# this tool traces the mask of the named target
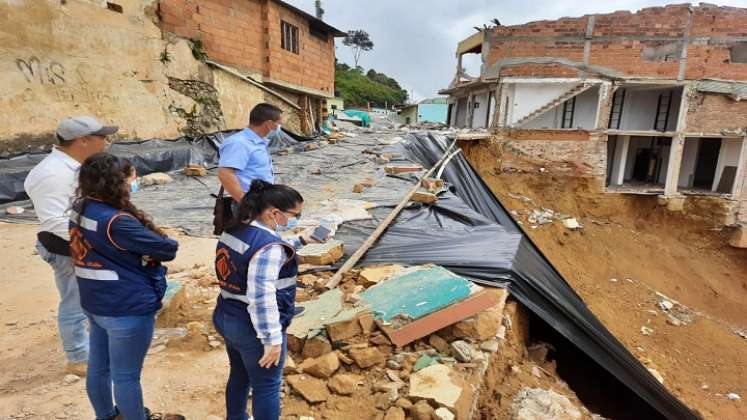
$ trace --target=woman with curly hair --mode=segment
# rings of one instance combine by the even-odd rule
[[[162,417],[153,415],[144,407],[140,379],[145,356],[153,336],[156,311],[160,309],[166,286],[166,269],[160,262],[175,259],[178,244],[154,224],[149,217],[130,202],[134,170],[130,162],[106,153],[98,153],[86,159],[79,170],[79,182],[70,222],[71,252],[75,266],[75,274],[79,285],[81,305],[90,321],[90,345],[86,385],[88,396],[98,419],[114,419],[139,420]],[[171,414],[172,420],[184,417]]]

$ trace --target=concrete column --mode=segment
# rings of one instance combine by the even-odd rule
[[[692,84],[688,83],[683,88],[682,98],[679,111],[675,136],[672,139],[667,169],[667,174],[666,179],[664,196],[669,197],[676,196],[677,192],[680,172],[684,148],[685,134],[687,127],[687,114],[689,106],[689,100],[692,90]]]
[[[614,88],[611,82],[603,82],[600,86],[599,92],[595,129],[606,129],[608,124],[610,114],[612,105],[612,100],[614,92]]]
[[[747,186],[745,183],[745,179],[747,179],[747,158],[747,137],[742,137],[742,144],[737,172],[732,192],[733,197],[737,199],[742,199],[742,208],[739,212],[747,213]]]
[[[472,128],[473,126],[474,104],[474,95],[471,91],[468,96],[467,107],[467,111],[465,124],[466,128]]]
[[[627,164],[627,158],[630,141],[630,136],[618,136],[613,160],[613,171],[610,182],[614,185],[622,185],[624,182],[625,169]]]

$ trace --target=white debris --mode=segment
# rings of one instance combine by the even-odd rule
[[[576,230],[581,228],[582,227],[577,220],[577,219],[573,218],[570,218],[562,220],[562,225],[563,223],[564,227],[570,230]]]
[[[727,398],[733,401],[739,401],[741,400],[741,396],[735,393],[729,393],[725,395]]]
[[[659,303],[660,308],[665,311],[671,310],[674,306],[674,305],[671,301],[667,300],[661,300]]]
[[[572,404],[568,398],[551,390],[538,389],[532,388],[524,388],[518,392],[512,402],[509,420],[516,420],[555,419],[577,419],[582,418],[581,412]]]
[[[645,336],[649,336],[653,334],[654,330],[645,326],[642,326],[640,330],[641,334]]]
[[[80,379],[80,377],[76,375],[72,374],[68,374],[63,378],[63,382],[68,385],[78,382]]]

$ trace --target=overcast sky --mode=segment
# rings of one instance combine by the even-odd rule
[[[566,16],[579,16],[590,13],[605,13],[617,10],[637,10],[644,7],[685,2],[673,0],[668,1],[660,0],[504,0],[374,0],[370,1],[346,0],[322,0],[322,5],[325,10],[324,21],[342,30],[362,29],[368,32],[374,44],[373,50],[363,54],[359,63],[366,71],[371,68],[395,78],[416,100],[437,95],[438,90],[447,87],[454,75],[456,66],[455,50],[458,42],[475,32],[473,27],[488,24],[493,17],[498,18],[503,25],[515,25],[537,20],[554,19]],[[338,38],[336,53],[338,60],[353,65],[352,53]],[[298,7],[314,15],[314,0],[285,0]],[[747,7],[747,0],[711,0],[720,5]],[[479,59],[464,64],[469,74],[475,75],[479,70]]]

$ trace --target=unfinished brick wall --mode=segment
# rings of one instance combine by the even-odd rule
[[[693,8],[691,20],[688,4],[643,9],[635,13],[620,11],[614,13],[546,21],[531,22],[523,25],[501,26],[490,29],[487,39],[489,44],[485,63],[488,68],[501,60],[532,57],[552,57],[564,61],[561,67],[571,64],[585,69],[599,67],[613,74],[677,79],[680,68],[681,45],[688,38],[685,78],[690,79],[709,77],[728,79],[747,79],[747,64],[731,62],[729,49],[747,37],[747,9],[715,6],[704,4]],[[524,76],[568,76],[570,72],[555,65],[527,65],[513,61],[506,69],[502,68],[501,75]],[[588,63],[584,59],[587,29],[590,29]]]
[[[725,95],[717,94],[712,94],[696,93],[690,98],[687,117],[687,127],[686,131],[689,133],[720,133],[724,130],[740,133],[747,129],[747,101],[736,101]]]
[[[308,18],[272,0],[159,0],[159,11],[162,29],[182,37],[202,40],[209,57],[219,62],[235,66],[242,69],[258,71],[268,78],[326,92],[333,94],[334,74],[334,39],[329,33],[326,40],[311,35]],[[281,19],[297,27],[299,36],[299,54],[281,49]]]

